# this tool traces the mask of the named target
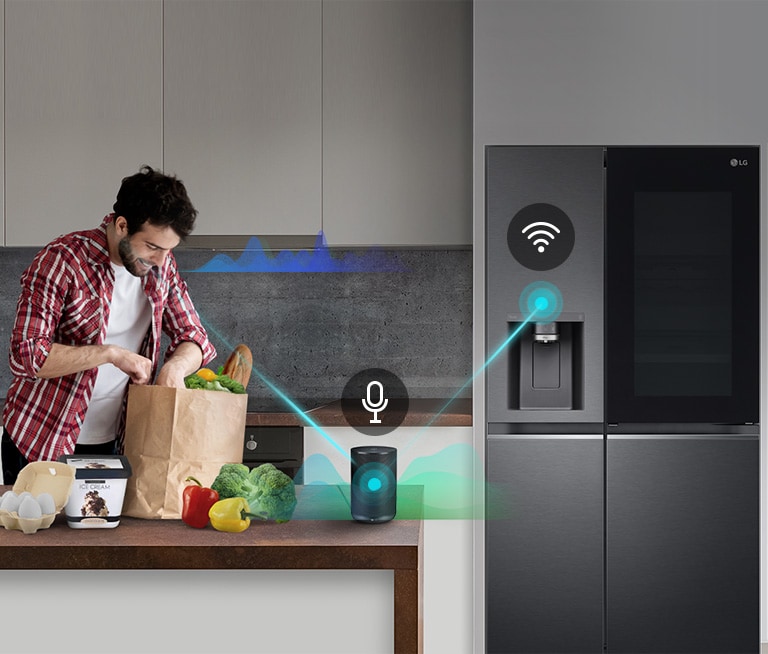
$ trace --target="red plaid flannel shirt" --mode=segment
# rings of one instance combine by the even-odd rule
[[[61,236],[40,251],[21,277],[22,290],[18,301],[9,357],[13,378],[4,406],[3,423],[20,451],[29,460],[54,460],[63,454],[72,454],[77,440],[96,378],[97,368],[52,379],[40,379],[35,376],[46,359],[53,343],[75,346],[101,344],[105,336],[114,284],[114,273],[110,264],[105,227],[114,217],[110,213],[98,228]],[[186,284],[179,275],[174,256],[170,253],[161,269],[142,278],[144,290],[152,306],[152,323],[139,352],[153,361],[152,378],[156,374],[160,358],[161,330],[171,339],[166,358],[184,341],[196,342],[202,349],[204,364],[210,362],[216,354],[189,296]],[[125,398],[118,436],[118,451],[122,450]]]

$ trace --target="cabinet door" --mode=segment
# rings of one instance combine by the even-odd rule
[[[414,2],[410,0],[372,0],[364,2],[327,0],[323,4],[323,223],[328,242],[343,245],[463,245],[471,243],[472,143],[471,82],[472,6],[470,2]]]
[[[164,14],[164,151],[166,167],[182,177],[200,214],[194,235],[316,235],[321,227],[321,25],[322,4],[313,0],[270,1],[204,0],[166,0]]]
[[[486,524],[486,644],[488,654],[579,653],[602,653],[603,557],[603,436],[580,437],[506,436],[488,439],[486,464],[488,479],[488,494]]]
[[[759,441],[728,438],[608,438],[606,463],[607,569],[607,651],[613,653],[657,652],[704,653],[757,653],[759,640]]]
[[[136,172],[142,164],[162,165],[162,75],[161,3],[136,0],[34,0],[6,0],[5,9],[5,125],[6,246],[41,245],[63,232],[95,227],[112,208],[122,178]]]
[[[0,143],[4,152],[5,148],[5,133],[4,106],[0,110]],[[5,212],[2,212],[2,216],[0,219],[0,230],[2,230],[0,237],[0,245],[6,245],[6,219]],[[0,70],[0,84],[5,85],[5,56],[3,47],[3,52],[0,52],[0,66],[2,66],[2,70]],[[0,206],[5,206],[5,186],[3,183],[0,187]],[[4,26],[5,20],[5,11],[0,14],[0,33],[5,34]],[[4,158],[0,163],[0,178],[4,179]]]

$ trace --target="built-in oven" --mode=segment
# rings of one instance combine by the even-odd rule
[[[270,463],[290,476],[298,484],[303,483],[303,461],[304,457],[303,428],[300,424],[295,424],[299,417],[288,413],[285,405],[268,398],[251,397],[248,401],[248,412],[244,434],[242,462],[250,468],[266,463]],[[315,406],[310,401],[302,401],[303,406]]]
[[[611,423],[665,423],[708,422],[740,424],[759,421],[759,337],[760,321],[759,272],[759,147],[708,146],[704,147],[611,147],[606,149],[606,276],[606,422]]]
[[[246,425],[243,449],[243,463],[251,468],[255,467],[264,463],[270,463],[290,476],[297,483],[302,483],[301,476],[301,467],[303,463],[303,428],[299,426],[268,426]]]

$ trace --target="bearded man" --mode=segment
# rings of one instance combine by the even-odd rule
[[[33,460],[55,460],[62,454],[122,454],[128,383],[184,387],[184,378],[217,356],[179,274],[172,251],[192,231],[197,213],[181,180],[143,165],[138,173],[123,179],[112,211],[98,228],[62,235],[40,250],[22,276],[9,354],[12,381],[4,404],[2,447],[3,484],[13,484],[20,469]],[[162,332],[171,340],[159,367]]]

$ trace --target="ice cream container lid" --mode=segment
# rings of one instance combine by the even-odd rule
[[[75,479],[93,479],[97,477],[101,479],[124,479],[130,477],[132,473],[131,467],[127,457],[120,455],[89,455],[74,454],[60,456],[58,460],[75,468]]]

